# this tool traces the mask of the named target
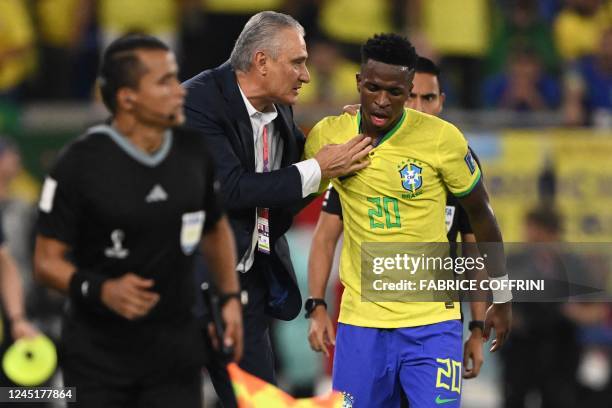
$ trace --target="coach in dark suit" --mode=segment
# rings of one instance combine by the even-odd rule
[[[352,173],[368,165],[362,160],[369,151],[369,139],[358,136],[345,144],[325,146],[314,159],[301,161],[305,137],[294,122],[292,109],[302,84],[310,81],[305,63],[307,56],[303,27],[289,15],[269,11],[256,14],[247,23],[236,42],[229,61],[216,68],[202,72],[184,83],[188,93],[186,104],[187,125],[200,131],[207,141],[216,165],[216,173],[225,200],[226,210],[237,241],[238,261],[237,270],[240,274],[242,288],[248,290],[249,302],[244,312],[245,347],[242,368],[270,382],[274,382],[273,360],[268,329],[268,316],[290,321],[299,314],[302,302],[284,235],[291,225],[293,216],[307,201],[307,197],[318,190],[321,180]],[[209,366],[217,392],[228,406],[232,406],[231,387],[224,371]]]

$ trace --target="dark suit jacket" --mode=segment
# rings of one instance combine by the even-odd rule
[[[255,207],[270,208],[270,224],[271,255],[267,256],[268,306],[266,312],[274,317],[285,320],[291,320],[299,314],[302,302],[290,257],[288,244],[284,235],[291,225],[295,210],[303,206],[301,177],[297,168],[291,164],[300,161],[303,151],[305,138],[293,121],[293,112],[290,106],[276,105],[278,115],[274,122],[284,142],[281,169],[265,173],[255,173],[254,140],[251,122],[238,86],[236,77],[228,61],[219,67],[203,72],[183,83],[188,92],[185,107],[188,127],[199,130],[206,139],[215,162],[216,176],[220,183],[226,211],[235,236],[239,259],[251,244],[251,239],[255,226]]]

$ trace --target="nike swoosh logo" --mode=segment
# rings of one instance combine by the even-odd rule
[[[438,404],[443,404],[458,400],[456,399],[458,398],[446,399],[442,398],[440,397],[442,396],[438,395],[435,400],[435,403]]]

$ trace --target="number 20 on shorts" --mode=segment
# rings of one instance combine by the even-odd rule
[[[442,388],[454,392],[460,393],[461,385],[461,370],[462,366],[461,362],[453,360],[449,358],[443,359],[439,358],[435,360],[442,366],[438,368],[436,379],[436,388]]]

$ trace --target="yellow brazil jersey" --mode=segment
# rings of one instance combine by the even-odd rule
[[[344,227],[344,242],[340,264],[340,278],[345,288],[342,300],[339,321],[358,326],[384,328],[411,327],[460,318],[459,304],[446,305],[442,302],[395,302],[361,301],[361,244],[366,243],[418,243],[447,241],[444,214],[447,190],[457,196],[468,195],[480,178],[480,171],[469,153],[466,140],[455,126],[434,116],[406,109],[400,121],[378,144],[370,153],[370,165],[352,176],[331,180],[341,199]],[[305,158],[312,158],[322,146],[331,143],[343,143],[359,133],[361,116],[344,115],[333,117],[327,117],[314,126],[306,141]],[[322,190],[328,182],[322,181]]]

